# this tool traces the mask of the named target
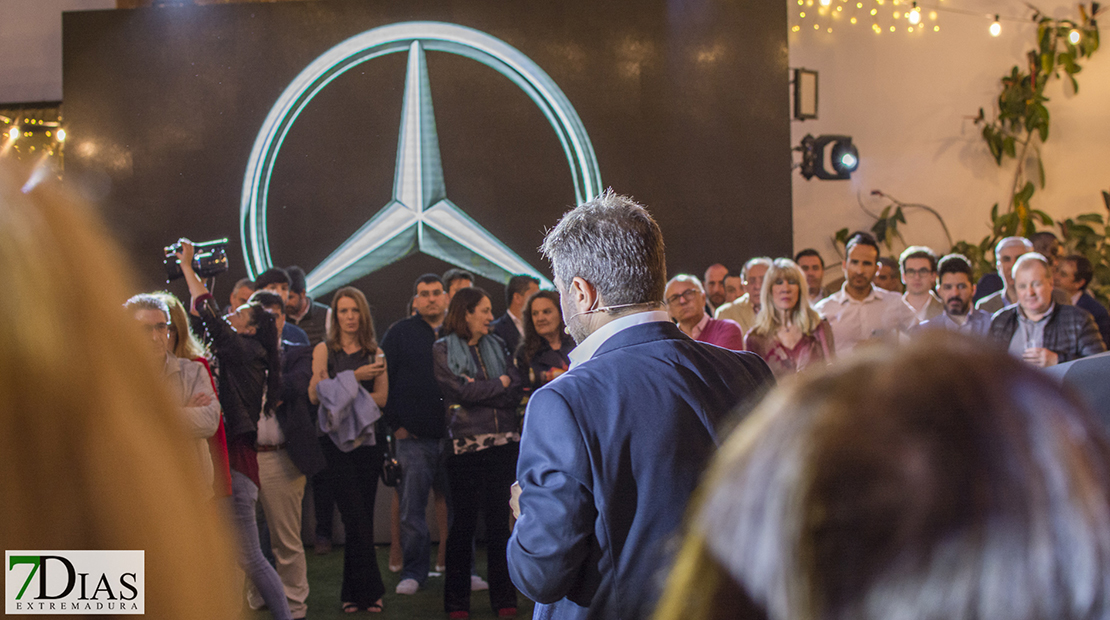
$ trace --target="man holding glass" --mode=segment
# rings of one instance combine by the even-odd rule
[[[1048,261],[1040,253],[1030,252],[1019,257],[1013,266],[1012,275],[1019,302],[1002,310],[993,315],[990,333],[993,338],[1007,344],[1011,353],[1035,366],[1047,367],[1106,351],[1095,321],[1089,313],[1078,308],[1053,302],[1053,275]]]

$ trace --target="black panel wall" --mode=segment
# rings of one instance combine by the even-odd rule
[[[220,279],[218,297],[223,301],[232,281],[245,275],[239,239],[239,204],[247,158],[266,114],[290,81],[319,55],[346,38],[375,27],[400,21],[431,20],[458,23],[498,37],[526,54],[555,80],[578,112],[597,152],[603,184],[646,203],[664,229],[670,272],[700,272],[717,260],[737,268],[750,255],[788,255],[792,246],[786,11],[783,2],[625,0],[542,2],[377,1],[333,0],[324,2],[248,4],[67,13],[64,17],[64,103],[70,138],[66,152],[67,180],[98,202],[133,258],[146,287],[162,285],[160,248],[183,234],[199,240],[225,236],[232,238],[232,271]],[[273,262],[311,269],[390,200],[405,73],[404,53],[372,60],[340,76],[310,103],[293,127],[278,157],[268,204]],[[536,251],[544,233],[575,200],[571,177],[554,131],[529,98],[505,77],[471,59],[430,51],[427,57],[448,197],[541,272],[550,272]],[[373,303],[379,330],[402,316],[412,281],[420,273],[445,271],[447,264],[423,255],[405,259],[356,282]],[[498,312],[503,306],[501,285],[479,279],[493,295]]]

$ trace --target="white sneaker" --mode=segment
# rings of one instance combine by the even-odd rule
[[[400,581],[396,587],[396,593],[403,595],[412,595],[416,593],[419,587],[418,583],[415,579],[407,578]]]
[[[483,591],[489,589],[489,584],[478,575],[471,575],[471,591]]]

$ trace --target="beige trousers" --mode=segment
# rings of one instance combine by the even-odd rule
[[[301,536],[302,507],[306,478],[295,466],[285,450],[257,453],[260,480],[259,501],[265,514],[277,571],[283,586],[293,618],[304,618],[307,612],[306,602],[309,592],[305,554]],[[260,609],[263,604],[262,598],[252,585],[248,587],[248,602],[253,609]]]

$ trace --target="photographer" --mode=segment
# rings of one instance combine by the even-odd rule
[[[240,540],[239,561],[277,620],[291,620],[291,613],[278,575],[261,553],[255,516],[260,484],[256,448],[257,426],[265,401],[266,415],[271,417],[281,398],[280,357],[278,334],[274,317],[258,303],[247,303],[224,317],[193,267],[194,247],[191,241],[181,238],[176,253],[191,295],[191,313],[202,322],[208,343],[218,362],[219,378],[219,400],[224,412],[227,437],[229,462],[232,472],[232,498],[235,523]]]

